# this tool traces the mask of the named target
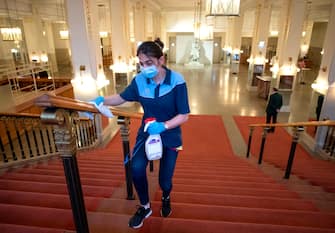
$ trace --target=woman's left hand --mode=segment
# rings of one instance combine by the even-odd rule
[[[166,130],[165,124],[162,122],[152,122],[148,127],[147,131],[150,135],[159,134],[160,134]]]

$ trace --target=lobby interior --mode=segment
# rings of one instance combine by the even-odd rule
[[[42,139],[49,132],[39,131],[45,128],[40,119],[41,108],[35,105],[37,99],[47,93],[73,98],[85,102],[99,95],[109,95],[121,92],[136,74],[136,46],[143,41],[159,38],[163,43],[167,67],[182,74],[186,81],[191,111],[190,123],[184,126],[186,148],[182,152],[176,168],[172,198],[174,208],[171,217],[162,219],[159,215],[161,196],[158,181],[158,160],[154,165],[154,172],[148,174],[154,214],[146,220],[140,232],[146,233],[167,232],[239,233],[244,232],[334,233],[335,201],[334,158],[320,149],[325,137],[323,128],[305,127],[300,135],[291,179],[283,178],[288,155],[297,127],[279,127],[274,134],[267,134],[263,163],[259,165],[258,156],[262,134],[267,132],[261,127],[255,130],[250,158],[246,159],[249,122],[265,123],[265,110],[272,87],[277,87],[284,98],[284,105],[278,116],[279,123],[309,122],[316,119],[316,109],[319,96],[325,96],[320,119],[335,120],[335,47],[333,43],[335,36],[335,2],[331,0],[241,0],[238,14],[206,16],[206,3],[221,1],[186,0],[4,0],[0,2],[0,25],[1,29],[0,52],[0,142],[8,141],[3,152],[8,152],[9,163],[0,160],[0,232],[52,233],[79,232],[74,223],[77,219],[73,214],[64,173],[65,156],[55,151],[56,138]],[[85,201],[88,224],[91,233],[109,233],[134,232],[126,225],[139,200],[125,200],[128,194],[125,168],[126,154],[122,143],[130,141],[132,147],[140,119],[131,119],[130,132],[119,126],[117,117],[107,119],[97,114],[94,122],[82,119],[84,125],[97,124],[97,136],[88,147],[83,146],[89,137],[77,129],[79,139],[77,158]],[[118,108],[131,112],[143,112],[139,104],[127,104]],[[7,139],[12,134],[15,144],[22,136],[25,149],[18,145],[13,149]],[[29,149],[32,154],[18,163],[11,161],[13,150],[19,159],[29,154]],[[39,122],[28,126],[29,134],[26,129],[21,121],[23,115],[28,122]],[[30,147],[28,134],[35,145]],[[304,66],[299,63],[303,58]]]
[[[324,49],[330,38],[329,21],[333,15],[332,1],[325,0],[319,1],[241,1],[239,16],[222,16],[206,17],[205,1],[145,1],[141,3],[134,1],[122,1],[122,4],[99,0],[91,8],[99,19],[96,23],[100,32],[99,48],[96,61],[79,60],[86,55],[74,50],[76,36],[82,36],[80,27],[85,27],[84,23],[73,29],[75,22],[71,14],[75,9],[77,3],[70,4],[60,0],[36,1],[4,1],[2,7],[2,25],[22,27],[22,34],[19,40],[2,40],[0,44],[2,53],[2,79],[13,78],[6,74],[6,69],[29,64],[37,65],[42,64],[47,65],[47,72],[55,79],[75,79],[82,75],[79,66],[80,61],[92,70],[87,73],[97,77],[92,79],[98,80],[102,66],[108,85],[83,94],[79,88],[74,88],[74,96],[84,101],[98,94],[108,95],[120,91],[120,85],[124,87],[135,74],[135,70],[127,71],[127,81],[118,85],[115,74],[117,71],[115,67],[120,62],[134,65],[134,54],[137,42],[159,37],[165,45],[164,51],[167,59],[167,66],[183,74],[188,84],[192,114],[219,114],[225,117],[234,115],[249,116],[264,116],[267,98],[261,98],[256,86],[252,85],[253,67],[259,53],[264,67],[259,76],[277,76],[269,69],[274,67],[273,59],[277,58],[284,67],[290,58],[294,68],[298,68],[298,60],[305,56],[308,67],[304,70],[294,70],[290,88],[282,91],[286,104],[279,116],[280,122],[308,121],[316,118],[315,110],[318,96],[326,94],[325,89],[310,88],[325,74],[320,74],[322,69],[326,67],[326,76],[330,74],[333,48]],[[1,111],[12,112],[22,108],[12,107],[24,104],[28,99],[33,99],[44,91],[18,91],[11,85],[1,85]],[[199,61],[203,67],[184,65],[189,62],[192,44],[197,37],[196,30],[193,26],[199,23],[208,27],[205,31],[199,29],[201,46]],[[289,27],[298,27],[302,33],[299,38],[300,42],[284,41],[283,30]],[[327,104],[322,118],[333,118],[332,105]],[[288,10],[292,8],[301,8],[299,16],[290,16]],[[280,83],[278,76],[267,83],[272,87],[278,87]],[[261,30],[259,26],[263,19],[267,20],[268,30]],[[70,31],[71,38],[60,36],[59,31]],[[125,38],[119,34],[123,29],[130,40],[121,42]],[[237,66],[233,58],[235,53],[239,54]],[[287,31],[289,38],[297,35],[291,31]],[[300,26],[294,25],[292,21],[297,21],[300,16]],[[119,16],[123,19],[119,22],[114,19]],[[281,23],[282,18],[286,17],[287,22]],[[84,47],[92,41],[79,45]],[[30,14],[27,9],[35,9]],[[128,24],[120,27],[120,22]],[[265,46],[259,45],[262,39]],[[130,57],[130,61],[126,61],[125,57]],[[326,58],[322,61],[324,52]],[[128,11],[129,17],[125,17]],[[76,13],[78,17],[83,15]],[[328,102],[332,102],[330,96]]]

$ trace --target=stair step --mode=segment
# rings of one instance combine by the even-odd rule
[[[220,221],[235,222],[256,223],[263,224],[282,225],[327,228],[335,229],[335,214],[329,214],[313,211],[286,210],[253,208],[220,206],[179,203],[173,203],[173,211],[169,218],[174,218]],[[153,216],[159,216],[159,212],[160,204],[153,203],[152,207],[153,211]]]
[[[69,195],[53,194],[46,193],[26,192],[6,190],[0,190],[0,203],[18,205],[35,206],[52,208],[67,209],[71,209],[71,203],[70,205]],[[95,211],[103,198],[91,197],[84,197],[86,209],[90,211]]]
[[[184,192],[197,193],[220,194],[240,195],[251,196],[262,196],[269,197],[292,198],[298,198],[299,196],[297,193],[289,191],[285,189],[264,189],[255,187],[253,188],[238,187],[220,186],[198,186],[194,185],[176,184],[173,188],[174,193],[175,192]]]
[[[238,222],[214,221],[205,220],[183,219],[164,218],[158,217],[151,217],[146,220],[140,232],[151,233],[155,233],[159,231],[161,233],[192,233],[196,232],[207,233],[241,233],[245,232],[250,233],[314,233],[335,233],[335,229],[327,229],[311,227],[302,227],[282,225],[263,224],[259,224]],[[106,215],[105,219],[108,219]]]
[[[120,161],[118,164],[114,163],[109,163],[111,164],[101,162],[99,163],[93,163],[85,161],[80,161],[79,159],[78,163],[78,167],[81,169],[82,168],[98,168],[113,169],[117,169],[119,170],[124,168],[123,163]],[[58,163],[48,164],[39,164],[33,167],[36,168],[46,168],[59,169],[63,169],[63,164],[59,162]]]
[[[225,179],[225,180],[212,180],[189,178],[184,178],[174,177],[173,180],[173,184],[181,184],[198,185],[219,186],[223,186],[228,183],[229,184],[236,183],[237,185],[239,184],[243,184],[258,185],[261,187],[265,187],[273,185],[279,185],[273,180],[269,179],[265,181],[263,179],[263,182],[252,181],[234,180]]]
[[[246,161],[234,159],[234,161],[230,162],[225,160],[215,161],[192,161],[194,160],[186,161],[187,160],[182,161],[178,160],[178,162],[175,169],[184,168],[188,170],[198,170],[202,168],[212,168],[212,171],[221,170],[247,170],[252,168],[250,166]]]
[[[243,171],[234,170],[234,171],[225,170],[219,171],[221,170],[216,171],[212,171],[210,169],[209,167],[205,168],[203,168],[211,171],[205,171],[188,170],[184,170],[181,168],[180,170],[176,170],[174,174],[177,176],[191,175],[194,176],[215,176],[219,177],[232,176],[238,176],[242,177],[245,176],[250,177],[254,177],[267,178],[263,173],[254,169],[252,171],[252,169],[248,171],[243,170]]]
[[[0,190],[12,190],[21,191],[34,192],[47,193],[62,194],[66,194],[68,193],[66,184],[45,183],[33,182],[24,181],[4,180],[0,180]],[[109,186],[110,187],[92,186],[83,185],[82,187],[84,195],[86,196],[101,197],[110,197],[115,187]]]
[[[34,226],[38,227],[55,228],[74,230],[74,226],[72,212],[71,210],[59,209],[54,208],[38,207],[27,206],[4,204],[0,204],[0,223],[13,224]]]
[[[275,233],[335,233],[335,229],[329,228],[308,227],[300,226],[279,225],[267,224],[222,221],[204,220],[186,219],[166,218],[151,216],[145,220],[142,228],[140,228],[138,232],[149,233],[192,233],[196,232],[207,233],[241,233],[243,232],[254,233],[268,232]],[[128,226],[128,222],[131,215],[96,212],[90,212],[88,216],[91,233],[98,233],[102,232],[106,233],[123,232],[134,232],[134,229],[124,229]]]
[[[241,176],[235,175],[218,176],[212,175],[202,175],[184,174],[177,174],[174,179],[180,178],[185,179],[193,179],[212,180],[227,180],[231,181],[250,182],[273,182],[273,179],[271,178],[262,176],[256,177]]]
[[[12,224],[6,224],[0,223],[0,225],[1,233],[76,233],[73,231],[71,231],[63,229],[56,229],[40,227],[29,226]]]
[[[198,194],[190,195],[186,193],[173,192],[171,195],[171,201],[172,208],[175,203],[186,204],[196,204],[210,206],[217,206],[238,207],[253,208],[272,209],[293,210],[297,210],[320,211],[310,202],[297,199],[280,199],[268,197],[250,197],[244,196],[222,195],[214,195]],[[124,213],[131,214],[135,211],[135,207],[138,203],[138,200],[131,202],[127,200],[112,198],[108,198],[101,201],[99,209],[96,211],[119,213]],[[161,200],[160,202],[161,195],[157,193],[153,200],[151,202],[152,205],[161,206]]]
[[[78,166],[79,170],[79,171],[88,172],[108,173],[110,174],[121,173],[124,171],[124,167],[114,168],[108,168],[110,169],[103,168],[97,167],[99,166],[93,167],[82,167]],[[41,166],[36,166],[33,168],[31,169],[34,169],[42,171],[50,171],[48,170],[63,172],[64,174],[64,168],[60,166],[55,167],[53,166],[48,167],[48,166],[43,165]]]
[[[137,232],[133,229],[128,227],[128,223],[129,219],[131,216],[130,215],[122,214],[106,213],[98,212],[89,212],[87,216],[88,216],[89,227],[90,229],[90,233],[132,233]],[[156,233],[160,232],[156,230],[155,233]]]
[[[203,204],[206,205],[228,206],[245,207],[258,208],[281,209],[304,210],[318,210],[310,201],[294,198],[271,197],[261,196],[257,196],[222,194],[196,193],[179,192],[173,191],[171,194],[172,202]],[[161,196],[161,193],[157,192],[154,200],[160,200]]]
[[[44,170],[26,168],[22,170],[18,170],[17,173],[28,174],[45,175],[56,176],[60,176],[64,177],[65,176],[63,171]],[[124,177],[124,171],[121,173],[109,174],[111,173],[99,173],[89,172],[79,171],[80,173],[80,177],[83,178],[95,178],[99,179],[104,178],[113,179],[117,176]],[[123,180],[125,179],[123,178],[122,178]]]
[[[30,174],[28,177],[26,174],[22,173],[7,173],[1,176],[2,179],[14,180],[18,180],[36,182],[58,183],[64,184],[66,182],[65,177],[66,176],[52,176],[48,175]],[[116,186],[120,184],[120,180],[124,181],[125,180],[124,175],[114,175],[108,179],[104,179],[102,178],[98,179],[94,178],[88,178],[82,177],[81,180],[81,184],[83,185],[104,186],[110,186],[108,185]]]

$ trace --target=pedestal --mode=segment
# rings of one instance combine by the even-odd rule
[[[193,68],[203,68],[204,66],[205,65],[199,62],[193,61],[192,61],[188,63],[183,64],[185,65],[185,66]]]

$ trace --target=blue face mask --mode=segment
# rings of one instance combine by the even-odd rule
[[[141,67],[141,71],[144,75],[147,78],[151,79],[155,77],[158,73],[158,70],[156,66],[152,65],[150,66],[143,68],[145,67]]]

